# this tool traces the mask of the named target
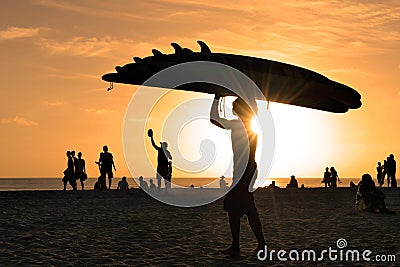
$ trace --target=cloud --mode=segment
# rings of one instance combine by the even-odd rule
[[[16,124],[22,126],[38,126],[38,123],[34,121],[30,120],[27,119],[22,117],[16,116],[12,118],[5,118],[1,119],[1,124]]]
[[[39,35],[39,34],[42,29],[43,28],[32,28],[14,27],[9,27],[5,30],[0,31],[0,40],[10,40],[20,38],[26,38],[33,37]]]
[[[49,77],[61,79],[67,79],[65,80],[74,79],[72,80],[79,79],[94,79],[98,80],[99,79],[99,75],[80,73],[53,73],[46,75]]]
[[[40,41],[39,45],[45,49],[46,49],[52,54],[68,54],[76,56],[83,56],[87,57],[100,56],[105,56],[109,52],[117,47],[118,49],[120,46],[120,41],[116,41],[111,39],[111,37],[107,36],[106,37],[100,38],[94,37],[90,38],[80,37],[75,37],[70,40],[64,41],[60,41],[43,38]]]
[[[48,100],[44,101],[45,104],[49,106],[54,106],[52,107],[56,106],[59,106],[64,105],[64,102],[60,101],[46,101]]]
[[[102,1],[86,1],[82,3],[72,3],[72,1],[50,0],[35,0],[35,4],[50,8],[53,8],[81,14],[85,15],[106,17],[109,18],[127,19],[130,20],[134,19],[147,20],[161,20],[160,16],[149,16],[140,12],[129,12],[129,10],[140,10],[140,7],[145,6],[151,6],[151,3],[146,3],[146,1],[128,1],[121,5],[118,11],[118,5],[112,2]]]
[[[103,108],[99,109],[93,108],[89,108],[84,110],[86,111],[86,112],[100,116],[106,115],[110,115],[115,114],[118,112],[114,110],[111,110]]]

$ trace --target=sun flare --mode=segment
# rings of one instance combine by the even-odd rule
[[[251,129],[254,133],[258,135],[261,132],[259,123],[257,117],[253,117],[251,121]]]

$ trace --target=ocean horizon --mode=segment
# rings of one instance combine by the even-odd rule
[[[63,184],[61,178],[0,178],[0,191],[22,191],[45,190],[63,190]],[[178,177],[172,179],[173,187],[188,187],[192,186],[197,187],[218,188],[220,178],[211,178],[207,177],[201,178],[190,178]],[[323,187],[322,178],[296,178],[300,187],[303,183],[306,188],[314,188]],[[267,178],[266,182],[268,185],[271,181],[275,181],[278,187],[285,188],[291,178]],[[341,178],[342,183],[338,183],[338,187],[349,187],[351,181],[356,184],[362,179],[359,178]],[[85,190],[93,190],[95,184],[98,178],[88,178],[85,182]],[[130,188],[140,188],[132,177],[128,177],[127,180],[129,184]],[[112,189],[116,189],[117,185],[121,178],[113,178]],[[156,179],[152,177],[144,178],[148,185],[151,178],[156,185],[157,183]],[[231,182],[231,178],[225,178],[225,179],[229,186]],[[82,188],[78,180],[78,189]],[[72,189],[68,184],[67,189]],[[161,187],[164,187],[163,182]],[[398,184],[400,181],[398,178]],[[387,187],[387,184],[383,185]]]

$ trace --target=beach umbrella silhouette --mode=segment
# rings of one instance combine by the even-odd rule
[[[101,79],[111,83],[110,89],[112,89],[112,83],[119,83],[141,85],[158,72],[178,64],[199,61],[224,64],[240,71],[249,77],[260,89],[266,100],[281,103],[288,104],[337,113],[344,113],[351,109],[361,108],[361,95],[351,87],[332,80],[316,72],[297,66],[271,60],[240,55],[221,53],[213,53],[204,42],[198,41],[201,51],[195,52],[187,48],[183,48],[175,42],[171,44],[175,51],[173,54],[164,54],[157,49],[152,50],[153,55],[144,58],[134,57],[134,62],[115,67],[116,72],[103,75]],[[171,89],[217,94],[221,96],[236,96],[238,95],[225,87],[203,82],[197,82],[181,85]],[[161,84],[156,84],[157,87],[170,88]],[[248,95],[252,96],[257,94],[249,91]]]

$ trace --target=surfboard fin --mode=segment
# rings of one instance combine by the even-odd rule
[[[183,49],[182,48],[179,44],[175,43],[171,43],[171,46],[174,48],[175,54],[181,54]]]
[[[152,49],[152,51],[153,55],[157,57],[158,56],[162,56],[163,54],[163,53],[156,49]]]
[[[183,48],[182,51],[182,53],[186,55],[191,54],[195,53],[194,52],[188,48]]]
[[[211,53],[211,51],[207,44],[200,40],[197,41],[197,42],[199,45],[201,49],[201,53]]]
[[[133,57],[133,59],[135,63],[139,63],[142,62],[143,59],[139,57]]]

